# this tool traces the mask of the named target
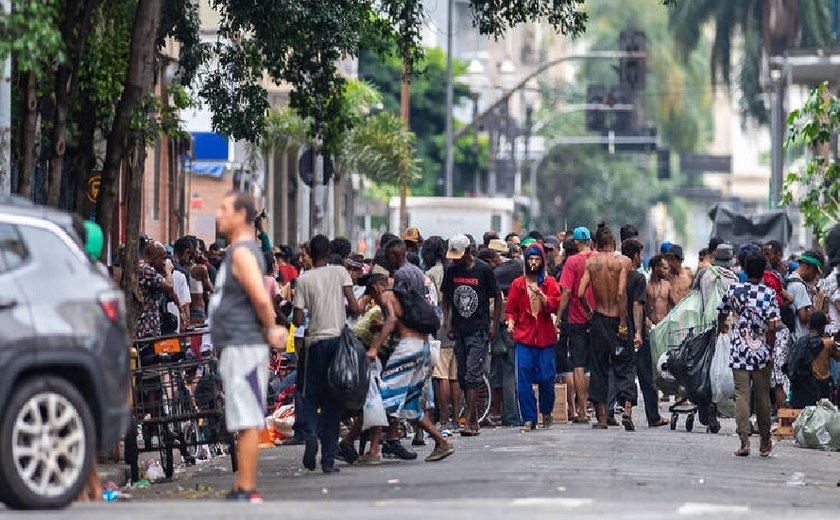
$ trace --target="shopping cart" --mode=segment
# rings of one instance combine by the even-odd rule
[[[174,453],[177,448],[184,463],[194,463],[200,446],[207,446],[209,451],[230,454],[232,470],[237,471],[235,435],[224,428],[224,397],[217,359],[211,348],[202,352],[200,337],[208,332],[203,329],[180,334],[149,338],[135,341],[132,353],[132,421],[125,442],[125,458],[131,469],[131,479],[136,482],[140,477],[139,454],[143,452],[159,452],[161,465],[166,477],[171,478],[174,472]]]

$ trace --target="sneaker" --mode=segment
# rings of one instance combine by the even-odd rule
[[[356,465],[363,466],[374,466],[382,464],[382,456],[380,455],[375,456],[368,453],[360,455],[356,462]]]
[[[436,446],[430,455],[425,458],[425,462],[435,462],[440,461],[452,455],[455,451],[455,447],[451,444],[445,444]]]
[[[520,428],[520,432],[527,432],[533,430],[537,429],[536,428],[535,424],[530,421],[526,421]]]
[[[553,416],[549,414],[545,414],[542,416],[543,420],[543,428],[546,429],[550,429],[553,425]]]
[[[382,446],[382,456],[386,458],[391,458],[405,460],[413,460],[417,459],[418,455],[417,453],[408,450],[402,446],[398,440],[393,440],[389,441],[385,441]]]
[[[351,465],[356,462],[359,457],[358,453],[353,445],[342,442],[338,444],[338,452],[335,457],[336,459],[341,460]]]
[[[246,502],[254,504],[258,504],[263,502],[262,497],[258,491],[254,490],[250,491],[240,490],[232,490],[225,496],[226,500],[242,502]]]
[[[308,438],[305,442],[305,448],[303,458],[303,466],[310,471],[314,471],[316,467],[316,457],[318,449],[318,442],[316,438]]]

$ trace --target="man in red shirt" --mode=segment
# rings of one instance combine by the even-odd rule
[[[282,284],[285,285],[298,278],[298,272],[292,264],[291,266],[292,250],[288,245],[281,245],[274,248],[274,254],[277,261],[277,270],[282,278]]]
[[[558,317],[562,316],[567,306],[569,306],[569,352],[573,366],[575,391],[577,398],[577,416],[572,420],[576,423],[587,423],[591,420],[586,413],[588,397],[588,383],[586,377],[586,372],[589,367],[589,319],[580,300],[576,297],[585,269],[586,260],[595,254],[590,247],[591,234],[588,228],[579,227],[574,230],[573,235],[577,247],[578,253],[568,259],[563,269],[560,280],[562,295],[557,313]],[[590,305],[594,305],[594,297],[590,286],[585,293]]]
[[[544,249],[539,243],[532,243],[525,252],[525,273],[512,283],[506,305],[506,318],[508,331],[512,333],[516,346],[517,386],[520,411],[523,421],[522,432],[535,429],[537,422],[533,384],[539,385],[539,409],[543,416],[543,426],[548,429],[552,423],[552,413],[555,399],[554,386],[556,371],[553,345],[557,340],[557,331],[550,315],[558,310],[560,294],[556,281],[546,274],[546,261]]]

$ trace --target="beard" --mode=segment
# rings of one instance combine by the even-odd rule
[[[533,275],[539,275],[542,270],[542,264],[541,264],[534,266],[530,264],[526,264],[525,269],[526,274]]]

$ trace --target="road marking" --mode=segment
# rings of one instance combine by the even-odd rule
[[[677,511],[678,514],[683,515],[717,514],[725,513],[740,514],[747,514],[750,510],[748,506],[738,506],[704,503],[685,503]]]
[[[511,504],[515,506],[545,506],[567,508],[579,508],[593,504],[593,499],[589,498],[565,498],[543,497],[533,497],[531,498],[521,498],[512,500]]]

